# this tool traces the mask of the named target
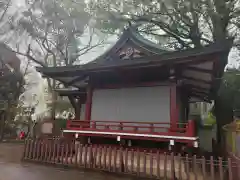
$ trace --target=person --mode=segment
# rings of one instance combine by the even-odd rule
[[[20,140],[24,139],[25,137],[25,132],[23,131],[21,131],[19,136]]]

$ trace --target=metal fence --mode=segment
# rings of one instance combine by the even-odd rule
[[[26,140],[24,149],[23,160],[45,163],[49,164],[62,165],[70,167],[92,169],[124,174],[134,175],[140,177],[146,177],[155,179],[188,180],[240,180],[240,171],[238,164],[230,159],[224,160],[221,158],[208,157],[210,158],[193,156],[191,157],[187,155],[186,156],[176,155],[172,153],[160,153],[160,151],[151,151],[118,147],[98,145],[87,145],[77,144],[74,140],[50,139],[43,140]]]

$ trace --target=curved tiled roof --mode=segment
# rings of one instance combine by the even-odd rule
[[[116,43],[108,49],[108,50],[93,61],[88,64],[97,63],[101,63],[108,60],[109,59],[114,57],[117,51],[126,45],[131,43],[133,47],[134,46],[137,47],[148,53],[152,55],[160,55],[167,52],[171,52],[167,49],[165,49],[158,45],[159,44],[154,43],[147,39],[142,36],[137,30],[137,27],[139,26],[130,26],[122,32],[122,34]]]
[[[110,49],[90,63],[79,65],[60,67],[40,67],[36,69],[46,76],[51,77],[67,85],[79,88],[86,87],[87,83],[85,82],[91,74],[100,74],[106,72],[110,73],[111,72],[120,69],[127,71],[131,71],[134,69],[148,69],[152,67],[158,68],[160,74],[160,68],[164,67],[170,71],[174,69],[179,80],[181,80],[189,91],[196,96],[212,98],[216,93],[227,62],[227,57],[232,44],[232,40],[228,40],[223,43],[214,43],[201,48],[195,48],[178,51],[171,51],[158,46],[140,35],[135,26],[124,30],[118,41]],[[130,47],[130,54],[128,51]]]

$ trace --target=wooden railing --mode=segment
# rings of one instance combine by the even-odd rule
[[[102,131],[123,132],[139,133],[162,134],[170,135],[183,134],[187,136],[195,136],[195,132],[194,130],[195,128],[194,121],[190,121],[187,123],[181,123],[175,124],[160,122],[162,123],[152,122],[141,122],[119,121],[96,121],[92,120],[90,121],[72,120],[68,120],[67,123],[67,129],[70,130],[81,130]]]
[[[48,164],[62,165],[65,169],[67,167],[98,170],[116,173],[133,175],[139,177],[155,179],[167,179],[176,180],[174,179],[184,180],[240,180],[240,174],[235,172],[239,172],[238,169],[240,164],[229,159],[225,160],[221,157],[217,158],[211,157],[209,158],[186,155],[186,156],[163,153],[158,151],[154,152],[139,151],[138,149],[132,149],[120,147],[120,148],[109,146],[97,145],[99,146],[77,144],[73,141],[55,139],[41,140],[32,140],[26,139],[23,157],[24,161],[36,162]]]

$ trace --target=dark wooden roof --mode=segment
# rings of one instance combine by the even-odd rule
[[[142,38],[134,29],[130,28],[125,30],[120,38],[115,45],[102,55],[93,61],[84,65],[69,66],[61,67],[48,67],[50,68],[40,67],[36,69],[45,76],[53,78],[67,85],[82,88],[86,86],[88,78],[92,73],[111,72],[117,69],[131,70],[143,68],[160,67],[166,66],[177,71],[178,79],[183,80],[184,84],[190,89],[193,96],[200,97],[208,97],[211,92],[216,92],[226,64],[229,51],[231,47],[231,41],[227,41],[222,44],[212,44],[203,48],[183,50],[181,51],[168,51]]]
[[[65,88],[67,89],[55,89],[56,92],[61,96],[72,96],[76,97],[84,95],[86,95],[86,90],[85,88],[79,89],[69,89]]]

